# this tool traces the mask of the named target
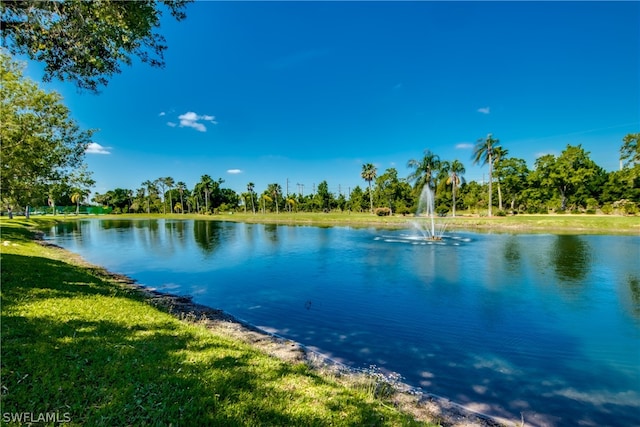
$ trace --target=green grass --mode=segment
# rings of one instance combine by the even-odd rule
[[[31,241],[32,236],[26,227],[54,221],[51,217],[33,220],[1,221],[2,260],[1,391],[2,414],[27,412],[35,414],[53,412],[68,416],[71,425],[199,425],[249,426],[264,425],[341,425],[350,426],[373,425],[423,425],[373,395],[371,386],[348,386],[301,363],[288,363],[272,357],[239,340],[213,333],[201,325],[182,321],[150,304],[136,291],[109,280],[97,270],[71,262],[64,251],[43,247]]]

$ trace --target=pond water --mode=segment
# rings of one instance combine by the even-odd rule
[[[406,383],[445,397],[482,413],[519,419],[522,413],[526,422],[540,426],[591,425],[640,425],[640,236],[446,233],[443,243],[422,241],[409,225],[404,230],[357,229],[345,227],[327,228],[206,221],[150,220],[85,220],[56,226],[47,231],[48,238],[92,262],[135,278],[139,283],[167,292],[193,296],[196,302],[224,310],[248,322],[301,343],[351,367],[365,368],[371,365],[400,374]]]

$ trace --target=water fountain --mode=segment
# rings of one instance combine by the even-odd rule
[[[423,187],[421,192],[416,213],[415,214],[416,217],[426,217],[426,220],[422,221],[418,220],[412,221],[413,226],[419,231],[426,240],[442,240],[443,235],[446,227],[444,223],[436,227],[435,216],[434,197],[434,193],[428,184]]]

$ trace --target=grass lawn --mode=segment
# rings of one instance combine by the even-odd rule
[[[365,381],[346,384],[342,379],[313,370],[305,364],[284,362],[238,339],[214,333],[200,324],[183,321],[148,303],[139,292],[119,284],[96,268],[77,263],[64,251],[35,244],[27,227],[55,221],[50,218],[1,220],[1,322],[2,424],[19,425],[10,418],[25,413],[33,420],[52,412],[69,425],[113,426],[118,425],[252,426],[325,425],[427,425],[396,409],[391,401],[376,395],[373,383]]]

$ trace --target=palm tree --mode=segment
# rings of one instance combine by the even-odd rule
[[[203,192],[204,192],[205,198],[205,212],[209,212],[209,197],[212,188],[213,182],[212,178],[208,175],[204,174],[201,178],[201,182],[198,184]]]
[[[271,202],[273,201],[271,197],[270,196],[266,194],[262,194],[261,199],[262,197],[263,205],[263,214],[267,213],[266,212],[266,203],[267,201]]]
[[[292,197],[288,198],[287,197],[286,203],[288,207],[289,205],[289,211],[291,212],[294,207],[295,209],[296,205],[296,200]]]
[[[370,212],[373,213],[373,199],[371,186],[371,182],[376,178],[377,174],[377,170],[375,166],[371,163],[367,163],[362,166],[361,176],[364,180],[368,182],[369,189],[370,203]]]
[[[474,149],[473,159],[475,164],[482,163],[482,165],[489,164],[489,192],[488,215],[490,218],[492,215],[492,178],[494,158],[494,152],[497,147],[499,147],[499,140],[492,137],[492,134],[488,134],[486,138],[479,138]]]
[[[79,207],[80,203],[84,197],[80,190],[76,190],[71,196],[71,201],[76,204],[76,215],[79,215]]]
[[[276,209],[276,213],[279,214],[278,198],[282,191],[281,187],[278,183],[268,184],[268,188],[267,190],[269,194],[273,196],[273,200],[275,201]]]
[[[175,183],[174,179],[171,177],[166,177],[162,179],[167,188],[167,189],[169,196],[169,205],[171,213],[173,213],[172,198],[171,192]]]
[[[148,180],[144,182],[143,181],[142,186],[146,189],[147,193],[147,213],[150,214],[150,200],[152,193],[157,192],[156,182]]]
[[[493,158],[494,170],[496,165],[498,165],[501,160],[505,159],[508,154],[509,150],[504,148],[500,146],[495,146],[493,152]],[[503,209],[502,197],[501,188],[501,178],[498,173],[497,180],[498,186],[498,190],[499,210],[502,211]]]
[[[181,208],[181,213],[184,214],[184,210],[183,195],[186,188],[186,183],[185,183],[181,181],[176,184],[177,186],[177,188],[180,194],[180,202],[182,209]]]
[[[441,162],[439,156],[433,153],[429,150],[425,150],[423,158],[419,160],[412,159],[408,161],[407,166],[416,170],[411,173],[407,179],[410,181],[415,181],[415,187],[419,192],[426,184],[434,188],[434,177],[441,168]]]
[[[247,189],[250,194],[251,197],[252,209],[254,216],[256,212],[255,208],[254,197],[254,189],[255,185],[253,182],[249,182],[247,185]]]
[[[157,187],[160,191],[161,200],[163,208],[163,214],[167,215],[166,214],[166,205],[165,201],[166,191],[166,185],[165,178],[160,177],[162,178],[159,178],[154,181]]]
[[[456,215],[456,188],[465,182],[463,175],[466,171],[464,165],[457,160],[455,160],[450,163],[448,169],[449,177],[447,180],[447,184],[452,184],[452,216],[455,217]]]

